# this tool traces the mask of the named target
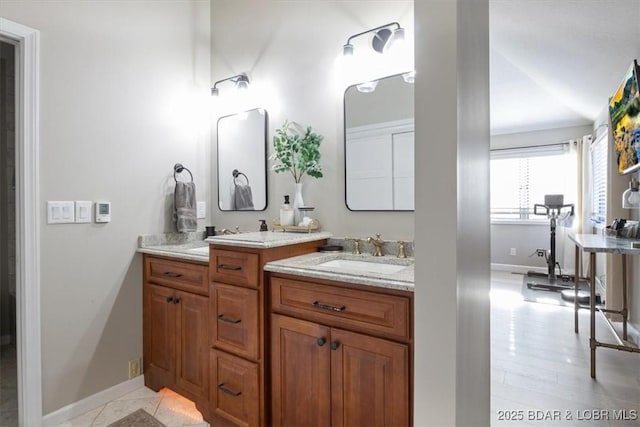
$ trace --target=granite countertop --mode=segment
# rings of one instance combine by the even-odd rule
[[[391,256],[383,257],[385,264],[405,265],[407,267],[397,272],[390,274],[368,272],[318,265],[325,262],[335,260],[348,260],[378,263],[381,259],[368,254],[354,255],[342,252],[343,253],[313,253],[271,262],[265,264],[264,270],[272,272],[290,274],[299,276],[317,278],[366,285],[414,292],[414,258],[398,258]]]
[[[173,243],[140,247],[138,248],[137,252],[180,259],[185,260],[209,263],[209,243],[201,240],[178,244]]]
[[[292,232],[279,232],[265,231],[263,232],[254,232],[235,234],[211,236],[206,239],[206,241],[213,244],[233,246],[237,247],[260,248],[269,248],[289,245],[327,239],[333,235],[328,232],[298,233]]]
[[[331,233],[325,232],[310,233],[276,232],[267,232],[252,232],[236,234],[212,236],[205,239],[203,232],[183,233],[167,233],[156,235],[141,235],[138,239],[138,248],[137,252],[186,260],[209,263],[209,244],[225,245],[234,247],[269,248],[331,238]]]

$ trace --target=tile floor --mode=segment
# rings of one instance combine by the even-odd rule
[[[209,427],[208,423],[204,422],[202,416],[196,409],[194,403],[168,389],[163,389],[157,393],[145,387],[143,387],[122,397],[62,424],[57,427],[104,427],[139,409],[143,409],[152,415],[168,427]]]
[[[597,349],[597,380],[592,380],[589,375],[588,311],[584,310],[580,313],[580,334],[573,333],[573,312],[571,308],[523,301],[520,292],[522,275],[493,271],[491,291],[491,422],[492,427],[511,426],[533,426],[627,427],[640,426],[640,355],[601,348]],[[104,426],[142,407],[169,427],[187,426],[208,427],[192,403],[166,388],[158,394],[146,388],[142,388],[60,425],[66,427],[95,427]],[[599,318],[597,337],[601,340],[608,340],[609,332],[604,322]],[[615,416],[614,411],[626,411],[627,420],[595,419]],[[522,420],[499,420],[497,416],[511,414],[518,418],[522,414]],[[545,419],[556,416],[560,419]]]

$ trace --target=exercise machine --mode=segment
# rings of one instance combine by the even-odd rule
[[[556,273],[556,267],[560,267],[556,259],[556,232],[557,222],[565,220],[570,216],[574,215],[574,204],[564,204],[563,195],[544,195],[544,204],[534,204],[534,215],[545,215],[550,221],[550,249],[544,253],[547,265],[547,274],[529,271],[526,276],[532,280],[527,280],[527,287],[531,289],[536,289],[554,291],[561,291],[569,289],[573,289],[573,276],[562,275],[559,282]]]

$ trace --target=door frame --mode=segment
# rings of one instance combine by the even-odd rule
[[[18,410],[20,426],[42,425],[42,399],[40,276],[39,151],[39,40],[40,36],[39,31],[0,17],[0,37],[16,45],[16,93],[17,99],[16,114],[16,294],[17,373],[18,391]]]

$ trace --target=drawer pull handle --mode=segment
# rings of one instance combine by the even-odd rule
[[[224,393],[234,397],[237,397],[241,395],[243,393],[239,391],[238,392],[234,392],[234,391],[224,386],[224,383],[222,383],[217,385],[217,388]]]
[[[316,301],[312,303],[314,307],[322,309],[327,310],[338,312],[341,312],[346,309],[346,306],[339,306],[341,307],[324,304],[323,304],[317,301]]]
[[[242,267],[240,266],[236,266],[223,264],[219,264],[218,267],[220,269],[225,270],[238,271],[242,270]]]
[[[340,344],[338,341],[334,341],[332,342],[331,342],[330,346],[331,350],[337,350]]]
[[[217,316],[218,320],[220,320],[228,323],[237,324],[241,322],[241,319],[236,319],[224,316],[224,314],[221,314]]]
[[[323,337],[319,338],[318,337],[317,342],[318,346],[322,347],[326,342],[326,339]]]
[[[165,272],[163,272],[162,275],[166,277],[177,278],[182,277],[182,274],[169,271]]]

